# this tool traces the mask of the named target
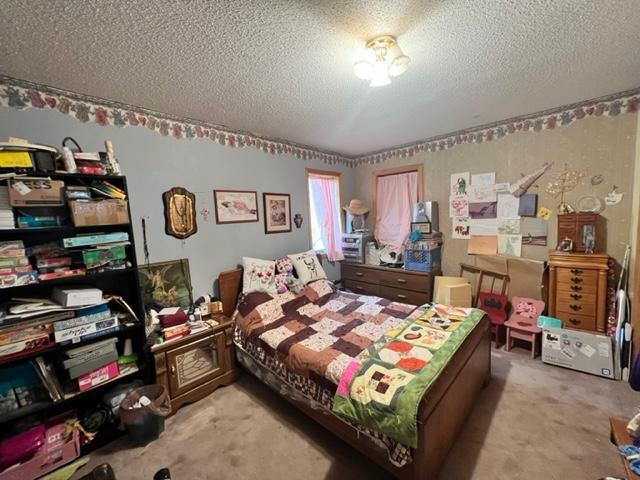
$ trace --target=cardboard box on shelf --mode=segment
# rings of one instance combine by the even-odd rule
[[[9,201],[10,205],[15,207],[34,206],[47,206],[64,205],[63,191],[65,182],[48,178],[30,177],[18,177],[9,180]]]
[[[69,202],[69,205],[72,219],[75,226],[85,226],[104,225],[125,224],[129,223],[128,207],[126,201],[115,199],[110,199],[106,200],[89,200],[73,200]]]

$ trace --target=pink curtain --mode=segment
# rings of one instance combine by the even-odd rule
[[[384,245],[388,245],[397,250],[401,248],[410,230],[413,204],[417,201],[417,171],[378,177],[376,187],[376,220],[374,233],[377,240]]]
[[[310,178],[310,190],[311,196],[320,229],[320,235],[329,261],[344,260],[341,244],[340,211],[338,184],[335,178],[319,176]]]

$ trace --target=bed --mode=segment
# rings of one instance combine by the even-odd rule
[[[467,336],[420,400],[417,418],[417,448],[409,448],[385,436],[335,415],[329,406],[336,386],[310,371],[302,376],[291,370],[289,364],[284,364],[263,345],[249,341],[248,337],[243,339],[242,329],[237,326],[234,338],[238,362],[250,373],[277,391],[288,401],[303,412],[398,478],[427,480],[436,478],[444,460],[456,439],[482,388],[490,380],[490,338],[488,317],[484,316]],[[237,309],[241,305],[248,313],[248,307],[242,304],[242,268],[221,272],[218,278],[220,295],[225,315],[241,319],[246,329],[247,322]],[[349,293],[338,292],[347,298]]]

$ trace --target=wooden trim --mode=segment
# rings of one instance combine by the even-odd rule
[[[378,178],[381,177],[413,172],[417,172],[418,179],[417,180],[417,192],[418,202],[423,201],[424,195],[424,164],[412,164],[409,165],[385,169],[372,172],[372,204],[371,208],[372,230],[375,233],[376,213],[376,205],[377,183]]]
[[[311,203],[309,187],[309,178],[315,176],[337,178],[338,180],[339,196],[339,200],[340,208],[344,205],[342,172],[317,169],[307,168],[305,170],[305,186],[307,201],[307,229],[310,248],[313,247],[312,243],[311,220],[310,222],[311,214]],[[340,229],[343,233],[345,229],[345,220],[342,208],[340,209]]]
[[[216,222],[216,224],[227,224],[244,223],[259,222],[259,207],[258,200],[257,191],[244,190],[222,189],[218,189],[213,191],[214,201],[214,207]],[[218,212],[217,203],[217,196],[218,192],[225,193],[223,192],[242,193],[253,193],[255,197],[256,209],[256,219],[254,220],[224,221],[220,221]]]
[[[264,222],[264,226],[265,234],[287,233],[292,231],[292,226],[291,203],[291,195],[286,193],[263,192],[263,200]],[[288,201],[288,214],[289,228],[286,230],[277,230],[269,231],[268,229],[267,220],[268,216],[267,211],[267,196],[276,196],[287,197]]]

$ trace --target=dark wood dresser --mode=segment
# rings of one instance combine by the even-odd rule
[[[235,362],[232,339],[233,322],[227,317],[219,315],[211,317],[220,324],[208,330],[192,334],[180,339],[153,346],[151,350],[154,358],[156,383],[164,385],[169,391],[172,409],[171,414],[175,413],[181,406],[198,400],[208,395],[220,386],[227,385],[236,380],[238,373]]]
[[[566,328],[605,332],[606,310],[606,299],[608,264],[608,255],[602,254],[568,253],[553,251],[549,252],[549,288],[548,311],[550,316],[560,319]]]
[[[421,305],[432,300],[434,277],[442,272],[421,272],[405,270],[401,268],[395,268],[342,262],[341,267],[342,282],[344,289],[361,294],[377,296],[391,300],[416,305]]]

